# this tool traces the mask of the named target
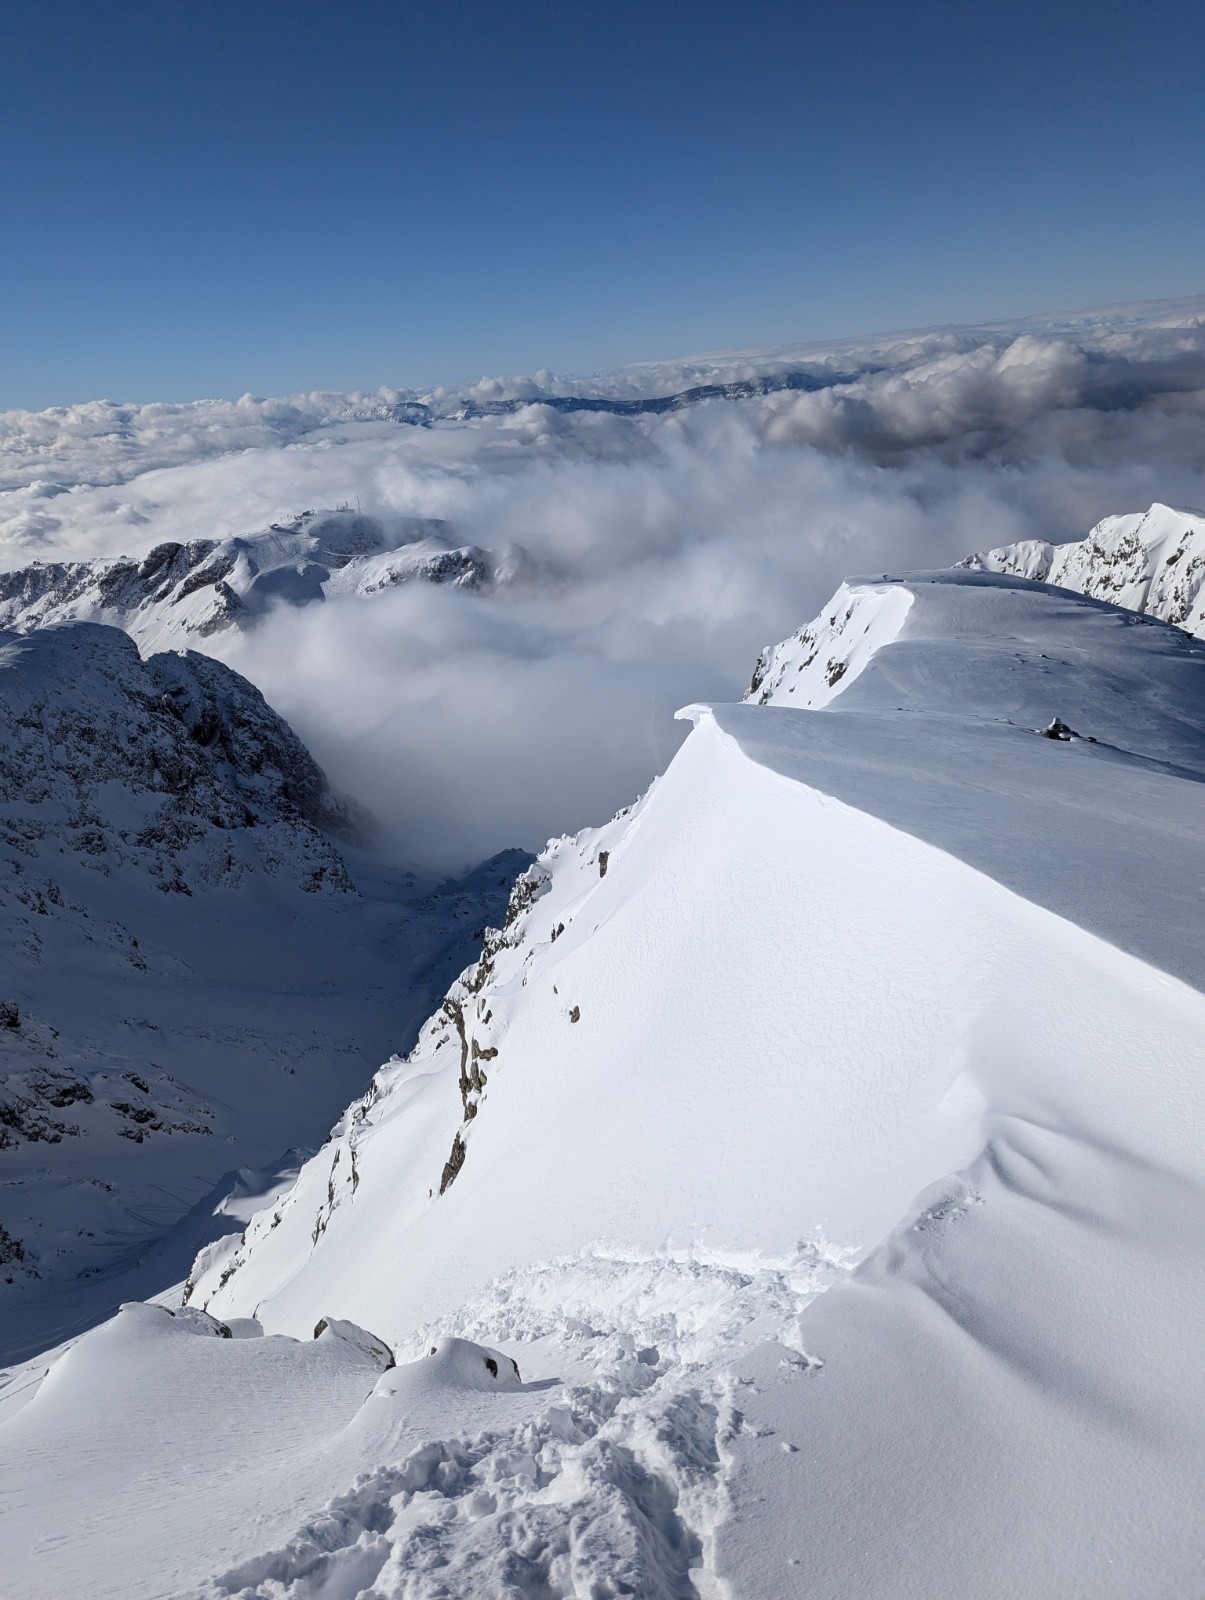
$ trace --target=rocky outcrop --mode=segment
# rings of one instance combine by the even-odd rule
[[[214,660],[195,653],[141,658],[133,641],[114,628],[83,624],[0,637],[0,852],[7,860],[0,898],[54,902],[54,880],[47,872],[57,858],[74,856],[104,876],[134,869],[166,893],[185,893],[241,876],[254,865],[314,891],[347,893],[353,890],[341,857],[325,835],[354,838],[357,818],[335,797],[303,744],[250,683]]]
[[[884,582],[883,587],[854,580],[840,587],[823,613],[782,643],[761,651],[745,700],[760,705],[775,704],[800,709],[816,709],[827,705],[862,672],[874,653],[896,636],[912,603],[909,594],[898,586]]]

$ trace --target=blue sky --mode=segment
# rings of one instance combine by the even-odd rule
[[[1026,4],[668,0],[427,0],[0,0],[0,406],[437,383],[497,372],[598,369],[642,358],[1198,292],[1205,288],[1205,169],[1199,83],[1205,28],[1200,4]]]

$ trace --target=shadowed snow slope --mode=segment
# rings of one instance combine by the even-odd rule
[[[360,1090],[385,1049],[414,1026],[464,959],[522,857],[514,854],[460,885],[425,894],[409,874],[387,871],[330,835],[349,836],[354,823],[299,740],[249,683],[208,656],[165,654],[144,659],[123,631],[86,623],[0,637],[0,1359],[34,1352],[111,1313],[120,1299],[157,1291],[180,1279],[200,1244],[230,1227],[229,1213],[216,1215],[228,1190],[277,1186],[272,1172],[239,1175],[238,1168],[276,1166],[290,1145],[315,1144],[346,1097]]]
[[[1192,1347],[1205,1313],[1205,1078],[1199,1070],[1205,999],[1198,898],[1205,879],[1205,646],[1158,622],[1013,577],[958,572],[848,583],[813,626],[762,659],[749,704],[691,710],[696,726],[663,778],[607,827],[556,841],[516,884],[506,919],[427,1024],[410,1058],[391,1061],[282,1198],[197,1259],[188,1305],[307,1340],[319,1318],[350,1318],[399,1354],[349,1426],[322,1422],[305,1473],[273,1492],[279,1474],[250,1414],[238,1448],[247,1526],[189,1521],[181,1490],[161,1490],[176,1529],[171,1587],[160,1554],[88,1569],[95,1591],[258,1596],[713,1595],[939,1600],[1043,1594],[1173,1598],[1199,1590],[1205,1559],[1199,1516],[1205,1394]],[[0,1406],[14,1505],[33,1531],[22,1593],[47,1594],[83,1570],[54,1465],[33,1460],[37,1407],[52,1407],[55,1369]],[[518,1360],[525,1386],[509,1393],[454,1389],[422,1363],[436,1334],[470,1338]],[[207,1406],[223,1381],[243,1395],[241,1341],[204,1340]],[[120,1522],[121,1491],[91,1483],[88,1514]],[[231,1479],[201,1452],[190,1492]],[[268,1339],[282,1360],[315,1361],[310,1345]],[[170,1417],[162,1426],[187,1457],[189,1428]],[[69,1354],[82,1363],[108,1328]]]

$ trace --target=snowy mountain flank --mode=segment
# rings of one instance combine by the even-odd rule
[[[0,575],[0,625],[19,631],[70,620],[92,620],[123,628],[146,649],[198,645],[216,633],[250,624],[273,604],[306,605],[334,596],[367,596],[405,583],[422,582],[477,591],[511,579],[523,568],[525,553],[513,546],[496,553],[452,543],[447,524],[437,519],[393,519],[392,523],[346,510],[311,511],[246,536],[163,543],[138,560],[123,557],[72,563],[35,563]]]
[[[959,564],[973,571],[1010,573],[1106,600],[1164,620],[1200,637],[1205,636],[1205,514],[1154,504],[1146,513],[1106,517],[1083,540],[1057,545],[1031,540],[972,555]]]
[[[462,963],[520,857],[488,865],[469,883],[433,893],[373,863],[354,844],[360,822],[331,791],[309,753],[253,686],[210,657],[193,653],[140,656],[136,643],[117,629],[87,623],[0,635],[0,1053],[0,1300],[4,1356],[36,1351],[106,1314],[141,1284],[150,1293],[184,1267],[229,1193],[257,1182],[236,1169],[278,1166],[290,1146],[318,1141],[339,1098],[356,1091],[386,1047],[418,1021],[452,962]]]
[[[1196,1593],[1205,1559],[1199,1514],[1205,1391],[1195,1354],[1205,1313],[1204,950],[1198,933],[1205,876],[1205,645],[1155,614],[1154,573],[1196,557],[1158,508],[1089,536],[1114,565],[1061,555],[1057,568],[1135,600],[1132,609],[1013,574],[1002,551],[957,570],[848,580],[810,626],[762,655],[745,702],[686,707],[693,729],[663,776],[607,825],[555,840],[515,881],[505,914],[423,1026],[412,1052],[389,1060],[318,1151],[238,1229],[204,1242],[182,1292],[122,1312],[57,1355],[12,1369],[0,1394],[0,1472],[13,1594],[445,1600],[452,1596],[857,1597],[897,1600],[1056,1594],[1142,1600]],[[325,909],[353,899],[333,870],[307,895],[308,847],[270,892]],[[53,654],[100,631],[73,628],[13,641],[7,651]],[[215,859],[209,837],[178,852],[181,875]],[[332,1029],[362,1005],[342,992]]]

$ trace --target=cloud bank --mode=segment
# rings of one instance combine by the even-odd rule
[[[523,546],[532,558],[521,580],[487,595],[417,585],[301,609],[279,608],[248,633],[214,635],[210,647],[255,681],[301,733],[337,783],[377,813],[390,852],[434,869],[453,868],[512,842],[531,847],[625,805],[665,765],[683,732],[671,714],[682,701],[742,693],[758,650],[808,620],[847,573],[946,564],[966,553],[1027,537],[1076,538],[1103,515],[1164,502],[1205,505],[1205,301],[991,329],[951,330],[829,348],[707,357],[567,384],[545,373],[418,396],[406,393],[152,407],[89,407],[0,417],[0,560],[9,567],[35,560],[143,553],[161,540],[237,534],[309,507],[351,502],[383,518],[442,517],[467,544]],[[633,416],[555,409],[547,397],[668,395],[693,385],[805,372],[811,386]],[[512,404],[507,413],[418,427],[395,420],[413,400],[449,413],[471,399]]]

